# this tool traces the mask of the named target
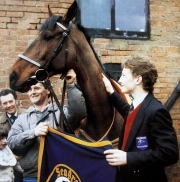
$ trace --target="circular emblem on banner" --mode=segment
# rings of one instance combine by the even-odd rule
[[[57,165],[56,165],[48,178],[47,182],[48,180],[49,182],[51,178],[52,180],[53,175],[56,179],[55,182],[81,182],[81,181],[78,175],[73,169],[68,166],[64,164],[59,164]]]
[[[55,182],[70,182],[69,179],[68,179],[65,177],[60,177],[58,178],[57,178]]]

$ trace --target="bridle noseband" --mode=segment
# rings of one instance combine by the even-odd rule
[[[72,22],[70,20],[68,27],[66,28],[65,26],[58,22],[56,22],[57,25],[64,30],[63,34],[61,38],[55,48],[52,55],[50,57],[43,65],[41,65],[37,62],[21,54],[20,54],[17,56],[25,60],[38,67],[40,69],[36,70],[35,75],[31,76],[27,81],[29,81],[32,79],[36,79],[38,83],[39,82],[43,83],[49,90],[51,94],[51,100],[53,100],[52,96],[53,96],[55,100],[57,105],[61,112],[61,116],[65,122],[68,130],[71,133],[73,133],[72,127],[70,125],[65,115],[63,110],[63,106],[61,104],[60,106],[59,100],[58,100],[56,95],[52,87],[50,82],[49,77],[47,70],[48,67],[51,62],[57,55],[61,49],[64,41],[65,39],[68,35],[72,26]],[[53,111],[55,122],[58,129],[59,130],[60,130],[60,126],[56,119],[54,111]],[[67,54],[67,49],[66,52]]]

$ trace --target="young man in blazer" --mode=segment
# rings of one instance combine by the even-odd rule
[[[140,56],[132,56],[122,64],[123,71],[119,82],[122,88],[122,92],[128,94],[132,97],[132,104],[131,106],[123,100],[123,98],[115,91],[107,78],[103,74],[103,80],[107,91],[110,95],[110,99],[112,103],[125,120],[119,141],[119,145],[118,149],[107,150],[103,153],[106,155],[106,159],[110,165],[119,167],[118,176],[118,182],[167,182],[164,167],[177,163],[179,154],[177,139],[175,131],[172,125],[172,120],[170,115],[166,108],[154,97],[153,93],[154,85],[158,77],[157,70],[153,62],[147,58]]]

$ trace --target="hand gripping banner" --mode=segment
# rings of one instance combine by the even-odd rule
[[[66,134],[55,130],[49,127],[49,131],[47,136],[41,138],[39,154],[38,167],[38,181],[41,182],[115,182],[116,176],[117,168],[109,165],[105,158],[104,151],[108,149],[112,149],[112,145],[110,141],[105,140],[98,142],[87,142],[76,137],[72,135]]]

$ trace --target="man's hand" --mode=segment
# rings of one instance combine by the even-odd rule
[[[67,84],[71,84],[74,83],[75,79],[76,81],[76,74],[73,69],[70,69],[67,73],[65,77],[66,82]]]
[[[106,154],[106,159],[110,165],[115,166],[121,166],[127,164],[127,153],[121,150],[114,149],[111,149],[104,151],[105,156]]]
[[[43,136],[47,135],[48,131],[48,126],[50,125],[46,122],[42,122],[38,124],[35,129],[35,136]]]
[[[103,80],[106,90],[109,94],[111,94],[115,91],[114,90],[110,82],[104,74],[102,74],[103,78]]]

